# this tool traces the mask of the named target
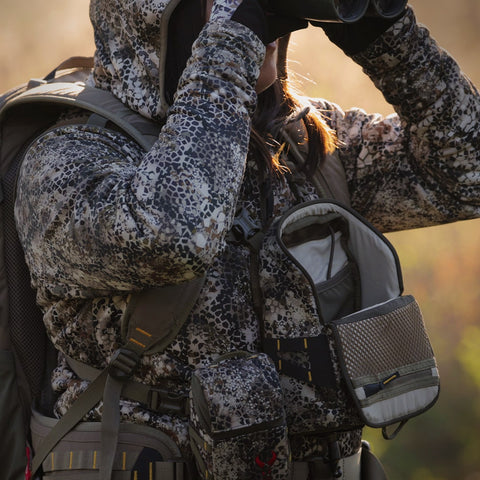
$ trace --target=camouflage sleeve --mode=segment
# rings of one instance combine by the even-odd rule
[[[416,24],[414,13],[410,9],[405,16],[364,52],[353,57],[361,66],[395,109],[396,113],[386,117],[370,115],[358,108],[343,112],[337,105],[319,103],[331,125],[337,132],[340,143],[339,154],[346,171],[353,206],[384,232],[450,222],[480,216],[480,98],[476,89],[460,70],[456,62],[431,38],[427,29]]]
[[[87,125],[59,127],[38,138],[27,153],[19,179],[16,216],[28,263],[37,282],[50,285],[52,293],[62,296],[102,295],[113,290],[123,291],[187,280],[204,272],[220,249],[233,218],[248,151],[250,119],[256,104],[255,85],[265,48],[255,35],[242,25],[228,21],[208,24],[195,43],[192,56],[180,81],[175,100],[158,140],[150,151],[144,154],[138,146],[119,133]]]

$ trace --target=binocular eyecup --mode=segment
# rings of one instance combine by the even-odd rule
[[[404,10],[408,0],[259,0],[265,10],[270,13],[313,21],[328,22],[336,22],[353,23],[365,16],[376,16],[388,19],[398,17]]]

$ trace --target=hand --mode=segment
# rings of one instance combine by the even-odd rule
[[[308,21],[287,17],[283,17],[268,13],[266,13],[257,0],[215,0],[213,5],[212,12],[210,19],[216,20],[230,19],[244,25],[249,28],[261,39],[265,45],[293,31],[308,27]]]
[[[344,23],[310,22],[312,25],[321,27],[325,32],[328,38],[348,55],[356,55],[364,50],[405,14],[406,10],[398,16],[392,19],[388,19],[374,16],[365,16],[358,21],[353,23]]]

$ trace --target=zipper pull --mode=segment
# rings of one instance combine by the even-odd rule
[[[381,390],[382,390],[391,382],[396,379],[400,377],[400,376],[399,372],[395,372],[384,379],[378,382],[366,385],[363,387],[366,397],[369,397],[377,393]]]

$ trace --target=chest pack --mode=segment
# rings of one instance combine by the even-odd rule
[[[122,105],[110,93],[87,87],[83,83],[91,70],[91,59],[72,58],[41,80],[34,80],[0,96],[0,147],[2,243],[0,279],[0,412],[0,458],[7,480],[19,480],[43,473],[43,478],[71,478],[72,470],[83,472],[81,478],[130,478],[130,472],[147,470],[146,479],[198,479],[195,468],[186,461],[173,441],[153,428],[119,423],[119,396],[137,401],[154,411],[190,415],[192,449],[201,478],[219,478],[233,467],[228,453],[236,451],[239,459],[245,451],[239,445],[256,445],[255,461],[239,468],[238,478],[308,478],[293,475],[284,416],[278,401],[281,391],[278,374],[291,375],[320,386],[332,380],[315,360],[316,338],[275,338],[264,334],[262,354],[228,354],[215,365],[194,372],[189,400],[158,386],[150,387],[129,380],[142,355],[162,351],[179,331],[204,285],[201,278],[183,285],[152,290],[133,296],[122,326],[125,343],[102,373],[72,360],[70,365],[80,378],[90,380],[92,384],[60,421],[47,417],[41,406],[53,403],[45,386],[57,356],[47,337],[18,238],[13,213],[16,180],[23,153],[34,138],[54,125],[62,112],[75,106],[89,112],[88,122],[119,129],[148,151],[158,137],[159,126],[149,122]],[[309,280],[324,330],[335,348],[330,354],[338,360],[345,381],[364,424],[381,428],[401,424],[431,407],[439,394],[438,370],[418,306],[412,296],[402,296],[403,287],[398,257],[387,239],[347,206],[348,193],[340,163],[331,157],[312,181],[322,199],[295,207],[277,221],[277,240],[284,253]],[[220,391],[212,397],[212,385],[218,385],[221,371],[227,378],[233,371],[250,372],[241,385],[246,386],[249,378],[262,378],[267,400],[278,414],[271,416],[252,411],[233,426],[217,423],[218,413],[223,412],[232,401]],[[239,214],[234,226],[237,236],[250,247],[253,268],[257,262],[262,236],[261,228]],[[101,425],[82,422],[83,416],[102,399],[104,407]],[[261,294],[256,274],[252,272],[252,291],[258,314],[262,317]],[[283,132],[298,165],[304,158],[290,132]],[[292,353],[306,353],[309,359],[302,367],[291,361]],[[258,396],[258,384],[251,386],[249,399]],[[38,406],[32,417],[31,404]]]

